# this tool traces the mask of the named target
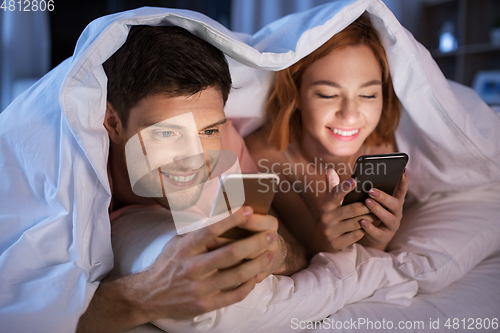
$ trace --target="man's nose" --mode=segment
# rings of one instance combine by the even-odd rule
[[[174,162],[177,166],[177,167],[181,168],[185,170],[197,170],[204,166],[205,162],[205,154],[203,153],[199,153],[192,155],[188,156],[184,154],[174,157]]]

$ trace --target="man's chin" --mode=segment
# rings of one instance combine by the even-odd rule
[[[203,184],[192,187],[188,189],[167,194],[167,198],[153,198],[157,203],[167,209],[175,211],[183,211],[188,209],[192,207],[197,204],[201,194],[203,188]]]

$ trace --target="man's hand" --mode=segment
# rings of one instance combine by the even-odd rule
[[[272,262],[265,270],[257,275],[257,284],[271,274],[287,274],[290,269],[286,263],[287,255],[290,255],[289,247],[293,244],[288,244],[278,232],[279,224],[277,218],[271,215],[264,215],[254,214],[243,224],[238,227],[244,229],[257,233],[247,239],[255,237],[262,237],[258,234],[265,234],[265,236],[268,241],[267,247],[263,247],[258,251],[245,258],[246,259],[253,259],[261,255],[263,252],[268,251],[273,256]],[[215,249],[233,242],[233,240],[225,238],[216,238],[207,246],[209,250]],[[281,228],[280,232],[286,232],[281,225]],[[237,241],[239,242],[245,241],[245,239]]]
[[[177,237],[168,242],[155,262],[147,271],[100,284],[87,310],[80,319],[77,332],[119,332],[156,319],[164,318],[187,319],[243,300],[254,287],[259,274],[269,271],[274,264],[274,255],[269,249],[277,239],[276,230],[272,232],[264,231],[247,238],[210,251],[207,250],[217,237],[233,227],[269,223],[253,213],[251,207],[244,207],[226,219],[181,237]]]

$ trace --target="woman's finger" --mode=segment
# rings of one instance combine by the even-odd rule
[[[325,170],[325,173],[326,181],[328,185],[328,191],[331,192],[333,188],[337,186],[340,182],[340,179],[338,175],[334,169],[332,168],[328,168],[328,166]]]
[[[333,237],[342,235],[348,232],[354,231],[360,229],[361,229],[360,221],[364,219],[372,222],[376,220],[376,217],[372,214],[367,214],[361,216],[341,221],[335,225],[330,227],[330,226],[325,227],[328,229],[332,229],[330,235]]]
[[[372,212],[381,220],[388,229],[392,231],[396,231],[399,227],[398,218],[386,209],[380,204],[374,200],[372,199],[366,199],[366,202],[365,200],[366,205],[370,210]]]
[[[394,197],[404,202],[404,199],[408,190],[409,184],[409,176],[407,168],[406,167],[401,178],[398,184],[394,193]]]
[[[341,236],[334,239],[330,242],[333,249],[336,250],[342,250],[360,240],[365,234],[364,230],[360,229],[346,233]]]
[[[364,231],[375,240],[381,243],[385,243],[386,242],[389,235],[388,236],[387,228],[386,230],[379,228],[378,228],[370,221],[366,219],[360,220],[360,224]]]
[[[354,203],[349,205],[337,208],[337,209],[323,213],[319,222],[324,225],[324,228],[335,228],[335,226],[342,221],[366,215],[371,213],[364,203]]]
[[[402,202],[401,200],[373,187],[369,192],[370,197],[375,200],[386,208],[395,215],[399,213],[402,207]]]
[[[356,182],[352,177],[334,187],[331,192],[327,194],[323,200],[322,209],[325,212],[338,208],[341,204],[345,196],[355,188]]]

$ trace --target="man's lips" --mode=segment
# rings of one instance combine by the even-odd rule
[[[201,170],[199,170],[195,172],[183,173],[167,173],[162,171],[161,173],[165,176],[164,179],[168,182],[166,183],[177,187],[188,187],[194,185],[199,177],[200,171]]]
[[[361,128],[347,128],[331,127],[327,127],[332,136],[337,139],[344,141],[348,141],[355,140],[359,135]]]

